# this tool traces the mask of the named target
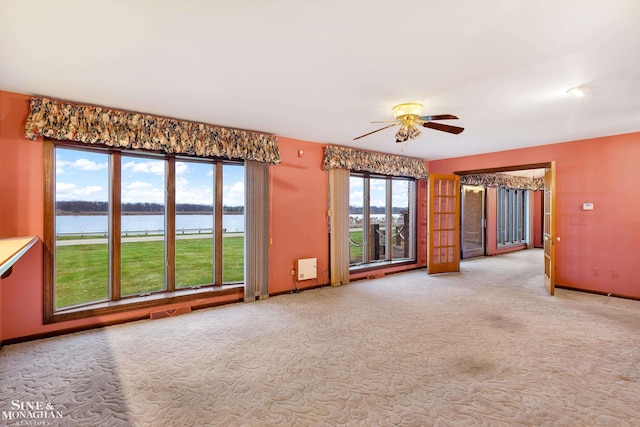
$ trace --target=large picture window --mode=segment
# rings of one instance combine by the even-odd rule
[[[373,175],[365,173],[351,173],[349,186],[350,192],[349,210],[350,222],[350,269],[370,267],[397,262],[415,261],[415,205],[416,195],[414,179]]]
[[[504,188],[498,187],[497,214],[497,246],[505,246],[526,243],[527,235],[526,236],[527,224],[527,190]]]
[[[244,281],[244,163],[98,148],[89,148],[46,140],[49,157],[46,168],[50,184],[47,193],[47,233],[52,250],[45,263],[45,316],[48,321],[63,320],[122,310],[122,305],[164,302],[172,298],[189,296],[202,297],[204,291],[218,292],[240,286]]]

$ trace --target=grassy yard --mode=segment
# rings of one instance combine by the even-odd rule
[[[354,245],[350,241],[350,262],[362,262],[362,255],[363,247]],[[362,230],[354,231],[350,231],[350,239],[352,242],[356,242],[361,245],[363,241],[363,234]]]
[[[59,246],[56,250],[56,307],[60,308],[88,302],[103,300],[108,298],[108,244],[80,244],[68,246]],[[164,241],[149,241],[147,242],[128,242],[122,244],[122,257],[121,270],[123,295],[132,295],[164,289]],[[213,279],[213,247],[212,239],[182,239],[176,241],[176,287],[183,287],[212,284]],[[242,282],[244,278],[244,236],[228,236],[223,238],[223,283]]]

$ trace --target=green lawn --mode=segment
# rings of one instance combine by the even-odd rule
[[[95,301],[108,299],[108,244],[80,244],[69,246],[59,246],[56,250],[56,307],[60,308]],[[164,241],[150,241],[148,242],[127,242],[122,244],[122,257],[121,270],[123,295],[132,295],[164,289]],[[182,287],[213,284],[213,258],[212,239],[176,240],[176,287]],[[244,282],[244,236],[239,236],[223,237],[223,283]]]
[[[354,245],[350,242],[350,263],[362,262],[362,255],[363,247]],[[363,233],[361,229],[357,231],[350,231],[350,240],[359,244],[362,244],[363,238]]]

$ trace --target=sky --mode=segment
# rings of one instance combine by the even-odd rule
[[[386,203],[386,180],[371,178],[369,187],[370,197],[370,206],[384,207]],[[408,207],[408,181],[404,180],[394,180],[392,184],[392,207]],[[350,188],[350,206],[363,206],[363,194],[364,190],[362,177],[352,176],[350,179],[349,190]]]
[[[103,153],[56,148],[56,200],[108,201],[108,155]],[[164,161],[157,159],[122,155],[122,190],[121,195],[123,203],[149,202],[162,204],[164,200]],[[192,162],[176,161],[176,203],[187,203],[213,205],[213,168],[211,164]],[[235,165],[223,165],[223,206],[244,206],[244,167]],[[385,180],[371,178],[370,183],[370,206],[385,206]],[[394,180],[392,191],[394,207],[406,207],[408,202],[407,181]],[[350,177],[350,205],[363,206],[363,178]]]
[[[56,200],[108,201],[108,154],[56,148]],[[122,155],[122,203],[146,202],[163,204],[164,200],[164,163],[162,160]],[[176,203],[213,204],[213,168],[211,164],[176,161]],[[244,167],[235,165],[223,165],[223,204],[229,206],[244,206]]]

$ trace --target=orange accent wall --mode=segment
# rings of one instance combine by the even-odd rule
[[[271,188],[270,201],[270,226],[269,269],[269,294],[276,294],[294,290],[294,278],[291,273],[295,260],[302,258],[317,258],[317,280],[308,280],[297,282],[297,288],[302,289],[329,282],[328,209],[328,172],[322,169],[324,145],[287,138],[279,137],[278,142],[282,163],[270,167]]]
[[[557,285],[636,298],[640,298],[640,282],[637,278],[637,258],[640,253],[640,193],[635,183],[640,162],[640,133],[631,133],[499,152],[434,161],[430,161],[430,173],[442,173],[556,161],[557,180],[556,185],[556,214],[557,234],[562,239],[557,245]],[[582,204],[588,202],[594,203],[594,211],[582,211]]]

